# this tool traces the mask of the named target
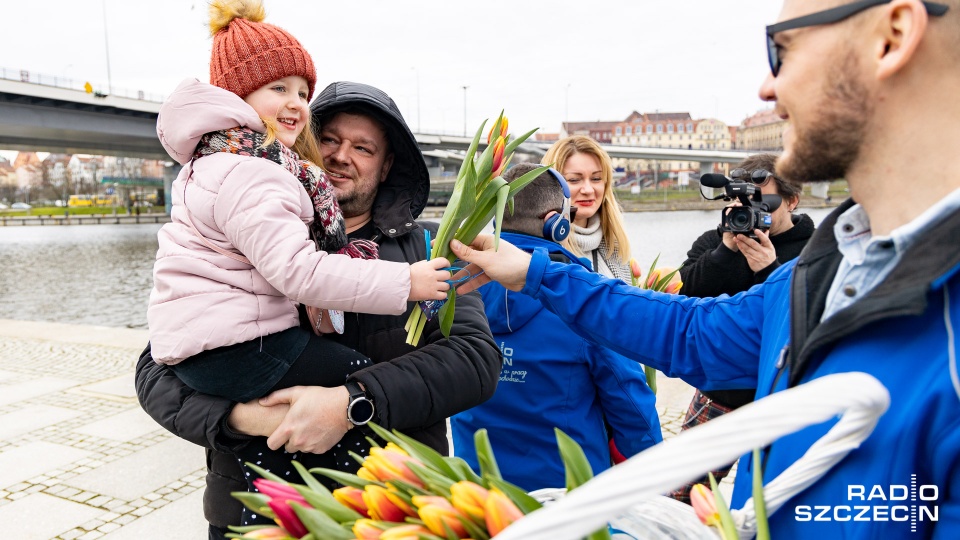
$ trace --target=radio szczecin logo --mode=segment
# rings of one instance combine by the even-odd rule
[[[939,508],[937,504],[940,489],[935,485],[917,485],[916,474],[912,474],[910,485],[848,485],[846,494],[847,504],[839,505],[796,505],[795,510],[795,520],[802,522],[858,522],[910,522],[911,532],[916,532],[918,522],[938,522]]]

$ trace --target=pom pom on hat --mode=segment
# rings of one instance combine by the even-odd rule
[[[316,70],[311,57],[295,37],[281,28],[262,22],[265,17],[265,11],[261,0],[213,0],[209,6],[210,29],[213,36],[213,45],[210,64],[210,83],[232,92],[243,98],[267,83],[289,76],[301,76],[308,81],[308,100],[312,98],[316,81]]]

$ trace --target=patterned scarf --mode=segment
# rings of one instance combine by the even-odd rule
[[[378,245],[372,241],[359,239],[348,242],[343,217],[333,193],[332,187],[321,169],[309,161],[300,159],[298,155],[276,140],[272,143],[264,147],[263,142],[266,136],[249,128],[237,128],[208,133],[202,137],[194,154],[194,159],[220,152],[226,152],[239,155],[258,157],[277,163],[297,178],[311,199],[314,209],[314,219],[310,226],[311,235],[320,250],[332,253],[340,253],[354,258],[373,259],[378,258]]]

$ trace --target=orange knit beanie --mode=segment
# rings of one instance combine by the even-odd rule
[[[213,45],[210,66],[210,83],[232,92],[243,98],[268,83],[285,77],[299,75],[308,81],[308,101],[312,98],[316,81],[316,71],[312,59],[296,38],[286,31],[276,26],[263,22],[265,11],[260,0],[213,0],[209,6],[210,23]]]

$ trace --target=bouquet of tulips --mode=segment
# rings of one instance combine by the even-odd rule
[[[435,246],[428,258],[446,257],[452,265],[455,259],[449,247],[450,240],[455,239],[469,245],[495,216],[495,235],[498,240],[504,210],[508,205],[513,212],[513,195],[549,167],[542,167],[531,171],[508,184],[501,176],[511,160],[515,149],[535,132],[536,128],[508,142],[508,122],[502,111],[488,134],[486,149],[478,157],[477,152],[486,119],[477,131],[466,154],[451,196],[438,228]],[[449,336],[453,321],[456,296],[455,288],[451,288],[448,298],[443,301],[425,301],[420,303],[420,310],[414,309],[405,326],[408,333],[406,343],[413,345],[419,343],[426,322],[439,313],[441,330],[445,336]],[[460,270],[451,266],[451,271]]]
[[[632,285],[644,289],[674,294],[678,294],[683,284],[679,277],[679,271],[682,266],[676,268],[656,266],[660,256],[658,254],[651,266],[646,280],[641,281],[642,273],[638,262],[632,257],[629,261]],[[650,388],[656,394],[657,390],[656,375],[656,370],[649,366],[644,366],[645,375]]]
[[[519,488],[502,479],[485,430],[477,431],[475,438],[480,474],[475,473],[461,458],[443,456],[419,442],[397,432],[391,432],[373,424],[367,424],[387,443],[384,448],[374,444],[366,458],[352,455],[361,464],[357,474],[319,468],[308,470],[294,462],[305,484],[289,483],[253,465],[247,464],[262,476],[254,482],[260,493],[237,492],[233,494],[255,513],[275,520],[278,526],[231,527],[230,538],[333,540],[452,540],[459,539],[488,540],[525,515],[541,507],[540,503]],[[592,471],[580,445],[557,429],[558,448],[566,468],[567,489],[573,489],[593,477]],[[333,479],[345,486],[330,492],[314,477],[314,473]],[[589,536],[590,540],[610,539],[607,527]]]

